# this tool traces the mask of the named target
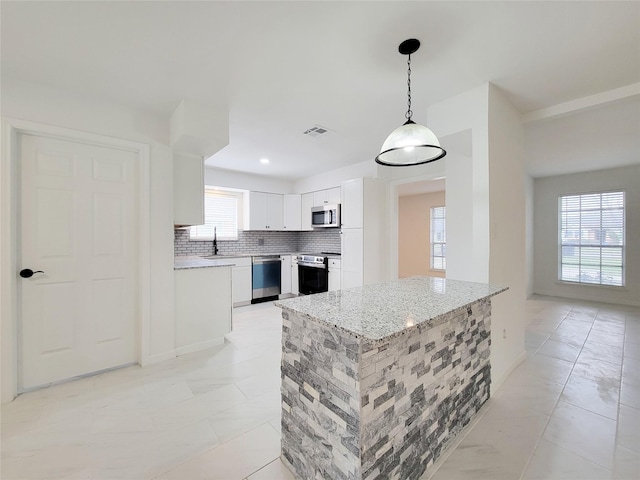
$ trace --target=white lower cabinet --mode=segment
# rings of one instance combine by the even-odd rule
[[[174,271],[176,335],[176,353],[180,355],[198,351],[224,342],[224,335],[231,331],[232,297],[231,267],[210,267],[204,268],[179,269]]]
[[[292,255],[291,266],[291,293],[299,296],[299,281],[298,266],[297,255]]]
[[[328,291],[335,291],[341,289],[341,260],[337,259],[331,259],[330,257],[328,268]]]
[[[237,258],[226,258],[224,259],[236,265],[232,269],[232,292],[233,306],[249,305],[252,298],[252,270],[251,257],[239,257]]]
[[[292,293],[292,268],[291,264],[292,260],[292,255],[280,255],[281,263],[281,294],[288,294]]]

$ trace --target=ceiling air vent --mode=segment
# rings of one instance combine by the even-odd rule
[[[303,132],[303,134],[312,137],[326,136],[327,134],[331,132],[332,131],[324,127],[318,125],[314,125],[314,126],[310,128]]]

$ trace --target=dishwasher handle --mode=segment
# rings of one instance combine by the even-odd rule
[[[278,263],[281,261],[279,256],[277,257],[253,257],[252,262],[254,264]]]

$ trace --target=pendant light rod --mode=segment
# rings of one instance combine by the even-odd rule
[[[411,54],[416,52],[420,46],[420,41],[416,39],[408,39],[401,43],[398,49],[401,54],[408,56],[407,63],[407,89],[408,103],[407,101],[408,109],[404,117],[410,122],[412,120],[411,99]]]

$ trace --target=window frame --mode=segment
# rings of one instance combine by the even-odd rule
[[[242,212],[243,192],[235,189],[228,189],[223,187],[211,186],[205,185],[204,192],[204,210],[205,224],[189,227],[189,241],[214,241],[213,232],[209,235],[198,234],[198,229],[210,224],[206,224],[207,216],[207,204],[206,199],[208,195],[231,198],[236,199],[236,207],[235,218],[236,222],[235,235],[231,236],[222,234],[217,231],[217,241],[237,241],[239,237],[238,231],[241,229],[242,221]]]
[[[446,272],[446,205],[438,205],[430,207],[430,221],[429,225],[430,247],[430,253],[429,257],[430,261],[429,268],[434,271],[442,272]],[[434,241],[434,219],[441,219],[443,220],[443,229],[444,241]],[[442,268],[435,267],[434,264],[435,264],[434,259],[437,258],[442,259]],[[442,255],[435,255],[435,245],[442,245],[441,249]],[[438,217],[434,216],[435,211],[441,209],[443,213],[442,217]]]
[[[605,190],[558,194],[558,228],[557,237],[558,241],[557,264],[557,277],[559,283],[571,285],[590,286],[609,288],[626,288],[626,249],[627,245],[626,236],[627,193],[625,189],[611,189]],[[599,212],[599,232],[604,231],[602,212],[608,210],[602,208],[602,196],[608,194],[622,194],[622,213],[621,226],[622,230],[621,241],[620,245],[612,245],[604,244],[602,232],[598,243],[592,243],[584,244],[582,240],[583,233],[582,222],[582,213],[590,211]],[[563,247],[575,247],[579,249],[582,256],[582,248],[596,248],[600,250],[599,264],[597,265],[599,277],[599,282],[580,281],[581,267],[586,266],[594,268],[594,265],[583,263],[580,257],[577,264],[564,262]],[[567,243],[563,241],[563,200],[567,197],[580,197],[580,209],[571,211],[578,212],[580,216],[577,243]],[[620,249],[620,284],[603,283],[603,277],[602,248],[607,249]],[[582,208],[582,196],[600,195],[600,208],[594,209]],[[577,265],[579,273],[578,280],[563,279],[563,265]]]

